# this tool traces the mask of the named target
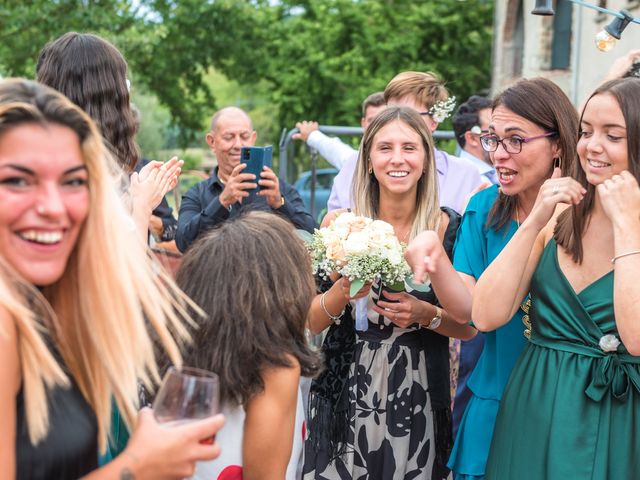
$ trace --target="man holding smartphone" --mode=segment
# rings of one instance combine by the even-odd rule
[[[206,134],[206,141],[216,157],[218,165],[210,177],[191,188],[183,197],[179,212],[178,227],[175,238],[178,248],[184,252],[196,239],[202,233],[227,219],[235,217],[244,209],[270,210],[283,216],[293,223],[296,228],[312,232],[316,226],[314,219],[306,211],[302,200],[295,189],[277,176],[270,167],[264,166],[258,179],[254,174],[243,172],[247,165],[241,161],[241,148],[254,146],[257,136],[249,116],[242,110],[236,107],[226,107],[215,113],[212,118],[210,131]],[[257,187],[261,188],[254,196],[249,191]]]

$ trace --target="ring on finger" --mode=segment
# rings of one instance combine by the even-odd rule
[[[552,189],[552,194],[554,195],[558,193],[559,193],[560,189],[558,185],[554,185]]]

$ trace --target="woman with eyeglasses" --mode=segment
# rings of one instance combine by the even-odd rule
[[[487,465],[487,477],[498,479],[623,479],[637,478],[640,467],[640,323],[638,319],[640,252],[640,136],[640,79],[619,79],[602,84],[587,101],[580,120],[580,136],[577,146],[579,165],[570,177],[560,177],[559,170],[542,186],[530,215],[506,247],[478,281],[472,311],[478,326],[484,330],[496,329],[506,322],[524,293],[530,291],[530,339],[514,368],[503,398]]]
[[[483,272],[498,255],[531,212],[540,188],[557,168],[565,175],[571,171],[575,156],[578,127],[577,113],[562,90],[549,80],[537,78],[529,80],[522,80],[498,95],[493,102],[489,133],[481,137],[483,148],[488,151],[497,173],[500,184],[486,189],[472,197],[465,212],[457,238],[452,265],[436,243],[433,232],[423,232],[409,246],[406,256],[418,281],[422,280],[425,270],[429,270],[433,286],[444,308],[454,313],[456,318],[473,319],[471,312],[472,295],[476,296],[475,285]],[[503,326],[485,334],[485,345],[480,358],[468,381],[472,394],[459,427],[449,463],[456,479],[483,479],[495,421],[504,389],[514,364],[526,342],[523,318],[527,306],[523,301],[523,308],[518,308]]]

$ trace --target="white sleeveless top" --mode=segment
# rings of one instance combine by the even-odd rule
[[[244,423],[246,415],[243,406],[238,406],[232,409],[223,408],[221,413],[225,416],[225,426],[216,434],[216,442],[221,446],[221,454],[217,459],[206,462],[197,462],[193,480],[242,480],[242,448]],[[298,387],[297,404],[292,451],[286,473],[285,480],[297,480],[302,477],[303,457],[303,446],[306,433],[306,426],[301,392]]]

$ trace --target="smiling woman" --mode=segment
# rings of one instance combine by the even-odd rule
[[[67,261],[89,209],[88,175],[76,133],[68,127],[54,124],[50,125],[25,124],[12,129],[0,137],[0,203],[4,206],[0,215],[0,246],[5,258],[26,281],[39,286],[49,285],[59,279],[65,269]],[[23,147],[28,144],[34,145],[29,150]]]
[[[401,291],[391,291],[378,280],[365,286],[351,299],[349,278],[343,277],[322,286],[326,291],[314,299],[308,317],[310,328],[317,332],[329,327],[323,347],[327,370],[311,385],[309,435],[305,447],[305,479],[399,478],[440,479],[447,477],[446,463],[451,443],[449,383],[448,335],[469,339],[476,333],[472,327],[460,324],[439,307],[435,292],[430,287],[404,283]],[[366,130],[357,163],[354,179],[355,214],[389,222],[398,240],[406,242],[425,229],[437,230],[437,239],[450,254],[460,217],[450,209],[439,206],[437,177],[432,138],[419,113],[408,107],[391,107],[378,114]],[[354,332],[353,299],[367,298],[367,330]],[[323,224],[330,222],[339,211],[328,213]]]
[[[160,428],[149,411],[140,413],[126,453],[96,472],[98,450],[105,450],[114,399],[128,426],[133,426],[138,406],[138,379],[150,385],[158,376],[149,327],[173,361],[180,363],[179,344],[187,338],[185,306],[190,303],[165,274],[149,262],[145,247],[139,240],[114,185],[113,166],[95,126],[86,114],[56,91],[25,79],[0,81],[0,285],[0,462],[3,478],[33,479],[122,478],[184,478],[192,473],[195,461],[214,458],[219,452],[217,445],[201,446],[198,440],[213,437],[223,421],[215,418],[168,430]]]

